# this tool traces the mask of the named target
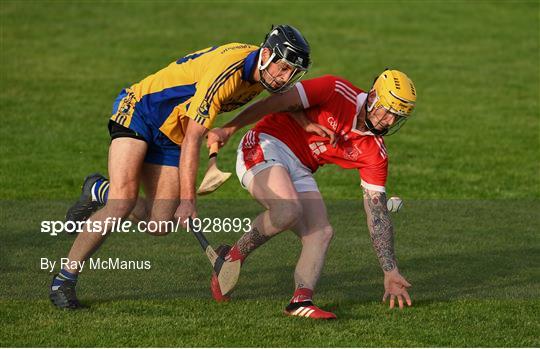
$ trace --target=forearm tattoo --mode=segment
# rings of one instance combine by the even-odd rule
[[[291,112],[298,111],[304,109],[302,104],[292,104],[294,105],[290,105],[284,110],[287,112]]]
[[[394,237],[392,224],[386,205],[386,197],[385,193],[371,191],[364,189],[364,202],[372,244],[379,260],[379,262],[383,271],[390,271],[396,268],[397,264],[394,252]]]
[[[246,256],[258,247],[260,246],[271,238],[260,233],[255,226],[251,231],[246,233],[238,240],[237,245],[242,255]]]
[[[289,112],[289,113],[292,117],[301,127],[305,128],[310,122],[309,120],[303,111],[295,111],[293,112]]]

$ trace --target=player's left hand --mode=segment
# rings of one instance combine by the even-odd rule
[[[304,126],[305,131],[319,135],[319,136],[329,138],[331,146],[335,146],[337,143],[337,138],[334,132],[331,130],[322,125],[315,123],[311,122]]]
[[[412,302],[406,288],[411,287],[411,285],[399,272],[397,268],[389,272],[384,272],[384,282],[385,292],[382,301],[385,302],[389,295],[390,297],[390,303],[389,305],[390,309],[393,309],[395,305],[395,299],[397,298],[400,310],[404,308],[404,299],[408,306],[412,306]]]
[[[189,218],[193,219],[197,217],[197,213],[196,206],[194,202],[190,200],[181,200],[181,202],[176,211],[174,215],[175,220],[180,220],[180,223],[185,230],[187,228],[187,224],[186,220]]]

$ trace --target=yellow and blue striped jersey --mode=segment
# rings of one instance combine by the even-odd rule
[[[210,47],[193,53],[177,60],[161,70],[126,89],[122,107],[110,118],[128,128],[134,113],[138,113],[145,121],[161,131],[171,140],[177,144],[182,144],[189,117],[209,130],[212,126],[216,117],[219,113],[233,110],[247,103],[264,89],[261,84],[251,80],[260,48],[252,45],[237,43],[226,44],[226,45]]]

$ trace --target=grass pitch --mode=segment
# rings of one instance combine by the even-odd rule
[[[540,226],[539,145],[539,2],[357,2],[251,2],[119,3],[97,2],[33,2],[3,1],[0,5],[1,20],[0,113],[2,117],[0,157],[0,236],[0,346],[498,346],[538,346]],[[231,304],[214,304],[208,291],[209,265],[192,235],[179,233],[156,239],[139,233],[113,235],[95,257],[152,261],[151,271],[89,271],[80,277],[78,293],[89,309],[74,313],[54,310],[46,297],[51,274],[38,268],[40,258],[64,258],[74,238],[67,236],[52,237],[39,233],[40,221],[59,219],[77,195],[82,178],[92,171],[105,171],[108,140],[106,125],[112,102],[121,89],[190,52],[211,45],[235,41],[258,44],[271,23],[286,23],[300,27],[313,47],[314,65],[309,77],[330,73],[340,75],[367,89],[373,77],[388,65],[406,71],[415,82],[420,96],[414,120],[387,141],[391,164],[388,193],[404,198],[404,210],[394,216],[399,267],[412,284],[413,308],[392,312],[378,302],[382,296],[382,276],[369,242],[357,174],[327,165],[316,175],[336,232],[316,294],[317,303],[335,311],[340,320],[322,323],[282,317],[281,313],[293,290],[292,272],[300,247],[293,234],[283,233],[249,257]],[[232,179],[222,189],[200,202],[200,215],[211,217],[253,217],[259,209]],[[238,134],[219,157],[223,167],[232,170]],[[208,234],[213,243],[233,242],[239,234]],[[234,115],[220,117],[220,124]]]

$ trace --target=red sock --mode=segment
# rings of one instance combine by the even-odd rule
[[[291,303],[295,303],[307,301],[311,301],[312,299],[313,294],[313,290],[306,288],[299,288],[295,290],[293,297],[290,302]]]
[[[248,256],[243,255],[236,244],[234,244],[225,258],[227,260],[233,261],[240,260],[241,264],[243,264],[245,259]]]

